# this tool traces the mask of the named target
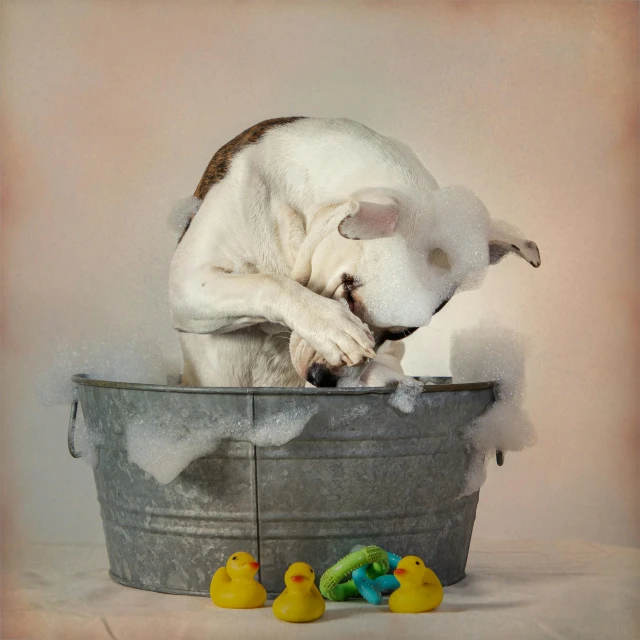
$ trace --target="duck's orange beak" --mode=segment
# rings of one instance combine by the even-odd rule
[[[304,576],[300,575],[295,575],[290,578],[293,582],[297,582],[298,583],[304,581]]]
[[[406,569],[398,568],[399,569],[395,569],[393,573],[397,576],[401,576],[407,573],[407,571]]]
[[[248,565],[250,567],[253,569],[257,570],[260,566],[258,562],[249,562]]]

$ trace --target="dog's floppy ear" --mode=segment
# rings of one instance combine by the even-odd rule
[[[364,240],[381,238],[393,235],[399,214],[398,203],[394,197],[383,190],[365,190],[354,195],[349,204],[349,213],[340,223],[338,227],[339,233],[347,239]]]
[[[493,219],[491,223],[489,246],[489,261],[491,265],[497,264],[503,257],[510,253],[514,253],[524,259],[535,268],[539,267],[541,263],[540,252],[535,242],[528,240],[516,229],[503,221]]]

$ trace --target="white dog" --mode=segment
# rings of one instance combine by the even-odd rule
[[[481,202],[469,190],[459,187],[441,188],[408,146],[347,119],[283,118],[263,122],[238,135],[215,154],[195,191],[197,206],[192,209],[171,263],[170,298],[174,327],[180,332],[185,364],[182,383],[191,386],[304,386],[305,380],[316,386],[336,386],[345,376],[355,385],[382,386],[403,380],[400,340],[431,320],[458,288],[512,251],[536,267],[541,263],[537,245],[490,218]]]

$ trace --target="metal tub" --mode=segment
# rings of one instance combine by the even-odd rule
[[[294,561],[308,561],[319,575],[358,544],[374,544],[400,555],[414,554],[422,557],[446,586],[463,579],[479,493],[460,498],[472,454],[462,436],[464,427],[494,402],[493,383],[425,386],[413,413],[403,414],[389,404],[390,389],[185,388],[99,381],[75,375],[77,398],[72,407],[68,448],[75,457],[74,432],[78,399],[90,432],[100,432],[94,471],[112,578],[123,585],[167,593],[208,595],[211,576],[237,550],[252,552],[261,565],[259,578],[271,595],[282,591],[285,568]],[[315,410],[300,436],[280,447],[257,447],[248,442],[227,440],[211,455],[195,460],[172,482],[162,485],[128,459],[125,444],[126,421],[171,415],[186,426],[203,423],[203,417],[225,414],[253,424],[285,407]],[[353,406],[365,407],[366,414],[354,417]]]

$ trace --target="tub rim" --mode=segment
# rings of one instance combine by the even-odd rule
[[[323,388],[301,387],[188,387],[154,384],[113,381],[92,378],[85,374],[77,374],[72,376],[72,380],[76,385],[118,389],[124,390],[213,395],[282,395],[305,396],[341,396],[384,395],[391,394],[396,391],[396,387],[370,387],[346,388],[327,387]],[[497,386],[496,380],[470,383],[424,384],[422,393],[453,392],[493,389]]]

